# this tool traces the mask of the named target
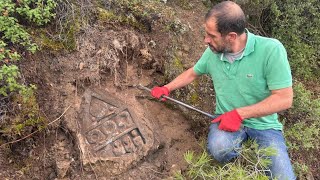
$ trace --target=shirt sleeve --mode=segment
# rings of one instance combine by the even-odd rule
[[[209,47],[204,51],[204,52],[201,57],[198,61],[193,68],[194,72],[198,75],[208,74],[208,67],[207,69],[208,64],[209,63],[207,63],[211,56],[211,52],[212,53]]]
[[[266,67],[266,76],[268,88],[271,90],[273,90],[285,88],[292,86],[292,78],[291,71],[287,56],[287,53],[283,45],[280,43],[274,48],[269,56]]]

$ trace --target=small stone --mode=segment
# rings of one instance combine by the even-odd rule
[[[118,40],[116,39],[114,39],[112,43],[113,43],[115,49],[122,51],[122,46]]]
[[[56,175],[55,172],[51,172],[48,179],[53,180],[51,179],[55,179]]]
[[[83,69],[85,64],[82,62],[79,64],[79,69],[82,70]]]
[[[179,165],[173,164],[170,169],[170,173],[173,174],[178,172],[182,172],[181,171],[178,166]]]
[[[35,167],[34,170],[34,171],[38,172],[40,170],[39,167]]]
[[[154,48],[156,45],[155,41],[152,40],[148,42],[148,45],[152,48]]]

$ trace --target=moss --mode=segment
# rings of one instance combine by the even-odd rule
[[[114,14],[114,12],[106,10],[101,8],[97,8],[98,10],[98,20],[103,22],[107,22],[118,21],[119,18]]]
[[[188,103],[192,104],[193,105],[198,105],[200,104],[199,100],[200,102],[200,96],[198,92],[195,90],[198,89],[199,85],[199,80],[195,80],[191,85],[190,87],[189,85],[190,89],[189,94],[190,94],[188,99]]]
[[[172,80],[184,71],[183,63],[182,62],[180,58],[176,54],[177,53],[173,53],[174,55],[170,56],[172,57],[169,61],[165,61],[164,67],[165,65],[165,71],[164,76],[165,74],[165,79],[170,81]]]
[[[63,39],[65,39],[64,41],[60,40],[56,40],[49,37],[48,34],[47,30],[43,29],[35,29],[31,30],[31,34],[37,45],[39,45],[41,48],[49,50],[58,51],[65,49],[70,50],[74,50],[76,47],[76,42],[75,33],[79,31],[80,27],[78,24],[79,23],[76,23],[70,27],[68,31],[63,34],[59,35],[66,38]]]
[[[194,90],[195,91],[192,91],[190,96],[190,100],[189,100],[191,104],[195,105],[199,104],[199,100],[200,100],[198,92]]]
[[[76,33],[80,31],[80,26],[79,22],[76,21],[74,24],[70,25],[70,27],[69,31],[66,32],[66,38],[65,42],[63,42],[65,48],[69,50],[73,50],[76,49]]]
[[[191,96],[190,100],[192,104],[198,104],[199,100],[199,96],[197,92],[195,90],[191,95]]]
[[[63,49],[64,49],[64,44],[62,42],[53,40],[49,38],[44,34],[40,34],[41,42],[40,46],[44,48],[51,49],[57,51]]]
[[[177,1],[177,5],[178,5],[182,8],[186,10],[190,10],[195,6],[188,0],[179,0]]]
[[[34,95],[29,98],[28,101],[24,101],[22,96],[18,95],[14,97],[13,102],[16,106],[19,106],[19,110],[15,112],[15,117],[12,118],[13,120],[9,122],[10,123],[6,125],[4,129],[0,130],[4,135],[15,138],[18,136],[23,136],[32,132],[29,132],[35,128],[38,130],[44,129],[43,128],[45,124],[45,118],[40,115],[40,112],[38,104]]]
[[[183,70],[184,69],[183,66],[181,59],[176,55],[173,57],[173,62],[174,68],[176,68],[180,70]]]
[[[110,10],[106,10],[101,8],[97,8],[98,10],[98,21],[104,23],[110,23],[114,22],[123,24],[131,26],[135,28],[143,31],[147,31],[147,27],[142,23],[137,20],[135,16],[131,14],[132,15],[127,16],[123,14],[116,14],[114,11]]]

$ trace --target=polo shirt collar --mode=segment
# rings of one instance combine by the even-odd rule
[[[243,56],[246,56],[253,52],[254,52],[255,39],[255,35],[249,32],[248,29],[245,29],[245,31],[247,35],[247,41]]]
[[[247,34],[247,40],[245,48],[243,53],[240,59],[241,59],[245,56],[249,55],[250,53],[254,52],[255,39],[255,35],[251,33],[250,33],[248,29],[245,29],[245,33]],[[220,60],[223,60],[224,54],[225,53],[221,53]]]

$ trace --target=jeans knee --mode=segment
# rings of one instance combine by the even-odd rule
[[[226,142],[216,141],[209,141],[208,144],[207,148],[209,152],[213,157],[215,159],[221,163],[225,163],[230,161],[232,159],[236,157],[238,153],[235,151],[234,146],[231,146],[225,143]]]
[[[278,147],[274,148],[277,150],[277,155],[273,156],[270,157],[272,162],[270,169],[271,169],[272,176],[277,178],[278,179],[285,179],[292,180],[296,179],[291,162],[289,156],[287,152],[287,149],[285,145],[280,146],[282,147]]]

